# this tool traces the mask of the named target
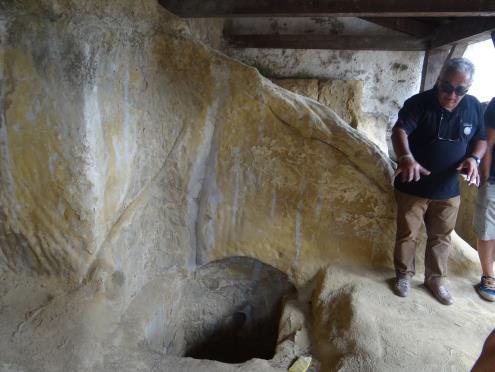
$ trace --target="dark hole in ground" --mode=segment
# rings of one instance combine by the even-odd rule
[[[272,267],[247,257],[233,257],[205,265],[197,273],[194,281],[187,291],[194,300],[190,307],[186,307],[183,322],[185,333],[185,352],[182,356],[198,359],[207,359],[227,363],[242,363],[254,358],[271,360],[274,356],[278,337],[278,326],[282,310],[282,302],[285,295],[294,293],[295,289],[284,274]]]
[[[274,357],[278,333],[278,323],[280,316],[280,303],[269,317],[253,320],[253,316],[249,312],[239,311],[234,312],[230,317],[223,322],[203,340],[190,348],[184,356],[199,359],[205,359],[214,360],[227,363],[241,363],[253,358],[270,359]]]
[[[250,316],[242,311],[237,311],[215,330],[204,340],[193,346],[188,350],[185,356],[197,359],[204,359],[215,360],[226,363],[242,363],[252,358],[269,359],[274,357],[278,334],[278,323],[280,316],[280,304],[269,318],[259,319],[253,324]]]

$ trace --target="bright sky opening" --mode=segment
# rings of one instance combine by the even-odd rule
[[[465,52],[464,56],[473,62],[475,66],[475,70],[474,81],[469,91],[469,94],[474,95],[481,102],[485,102],[491,100],[491,98],[495,96],[495,49],[494,45],[491,39],[481,42],[469,45]]]

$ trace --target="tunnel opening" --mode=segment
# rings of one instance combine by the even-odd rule
[[[212,360],[227,363],[242,363],[253,358],[270,360],[274,357],[278,338],[278,329],[285,296],[294,296],[296,290],[285,274],[273,267],[248,257],[230,257],[201,266],[182,289],[171,310],[167,312],[159,311],[149,324],[149,334],[147,342],[154,349],[178,356]]]
[[[257,309],[241,310],[235,311],[232,315],[220,322],[217,327],[202,340],[199,341],[188,349],[185,356],[197,359],[205,359],[214,360],[226,363],[242,363],[253,358],[257,358],[269,360],[274,357],[278,335],[278,323],[280,316],[280,304],[278,304],[270,316],[254,321],[252,313]]]

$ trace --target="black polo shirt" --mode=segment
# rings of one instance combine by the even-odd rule
[[[484,119],[486,128],[488,128],[495,129],[495,98],[492,98],[492,99],[488,105],[484,115]],[[492,160],[490,168],[489,182],[493,184],[495,181],[495,149],[494,147],[492,154]]]
[[[418,163],[431,172],[429,176],[421,176],[420,181],[401,182],[400,175],[395,178],[394,185],[397,190],[409,194],[430,199],[443,200],[460,195],[458,173],[456,169],[469,153],[471,145],[476,141],[486,139],[481,104],[474,96],[466,95],[452,112],[447,111],[438,103],[437,90],[433,89],[420,93],[406,100],[403,108],[399,111],[398,120],[395,126],[403,129],[407,134],[411,152]]]

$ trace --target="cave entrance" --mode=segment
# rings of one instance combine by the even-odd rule
[[[280,309],[276,308],[271,316],[265,319],[260,319],[254,324],[251,323],[252,314],[242,311],[236,311],[229,317],[218,324],[217,328],[210,333],[204,340],[199,340],[187,350],[185,356],[200,359],[206,359],[219,361],[227,363],[242,363],[253,358],[270,359],[274,357],[278,334],[278,321],[280,317]]]
[[[199,268],[194,277],[182,292],[181,323],[179,333],[183,334],[181,356],[213,360],[228,363],[241,363],[253,358],[272,359],[275,353],[278,336],[278,329],[284,295],[294,294],[295,290],[285,274],[276,269],[257,260],[246,257],[231,257],[209,263]]]

